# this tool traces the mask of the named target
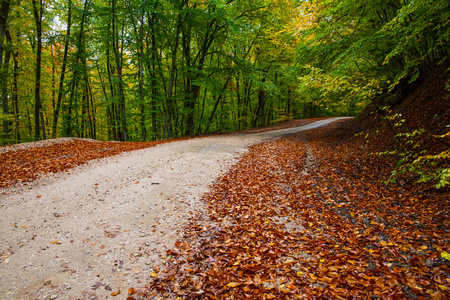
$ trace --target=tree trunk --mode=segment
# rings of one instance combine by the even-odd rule
[[[120,141],[127,141],[127,134],[126,111],[126,101],[124,91],[122,73],[122,66],[119,48],[118,33],[116,34],[116,28],[115,24],[116,16],[116,0],[112,0],[112,19],[113,49],[115,58],[117,74],[118,84],[118,90],[120,98],[120,114],[121,124]]]
[[[115,91],[113,81],[112,81],[114,73],[114,69],[112,69],[112,66],[110,60],[110,50],[109,39],[107,40],[106,51],[106,59],[108,78],[109,85],[110,89],[111,99],[111,106],[107,108],[109,108],[110,122],[111,120],[110,127],[112,132],[113,140],[117,140],[120,138],[118,137],[117,118],[115,104]],[[109,37],[110,30],[110,26],[108,23],[108,35]]]
[[[191,27],[188,22],[184,28],[182,38],[182,43],[183,53],[185,64],[185,94],[184,107],[186,112],[185,119],[185,130],[184,135],[190,135],[193,129],[193,107],[195,107],[195,100],[193,99],[192,86],[193,74],[191,63]]]
[[[152,47],[151,54],[152,52],[151,58],[152,56],[152,69],[151,74],[152,100],[151,104],[152,110],[152,139],[156,141],[156,133],[157,135],[156,129],[157,125],[156,114],[156,101],[158,90],[157,91],[156,62],[157,58],[156,39],[156,35],[153,26],[155,26],[155,21],[154,16],[155,14],[153,12],[152,19],[152,24],[151,22],[152,28],[151,39]],[[155,5],[155,10],[156,8],[156,3]]]
[[[6,33],[6,29],[10,7],[10,2],[12,1],[6,0],[0,0],[1,4],[0,11],[0,70],[1,70],[3,59],[4,42],[4,38]]]
[[[40,140],[41,135],[40,134],[40,124],[39,120],[41,115],[41,109],[42,107],[40,95],[41,79],[41,67],[42,45],[42,23],[43,5],[42,0],[40,0],[39,7],[38,9],[36,0],[32,0],[34,16],[36,24],[37,36],[37,46],[36,65],[35,96],[35,102],[34,106],[35,110],[34,116],[35,120],[35,139],[36,141]]]
[[[157,131],[157,129],[160,125],[157,118],[157,100],[161,94],[158,90],[158,82],[161,82],[165,95],[167,95],[167,89],[165,77],[162,70],[162,64],[161,55],[158,51],[157,46],[157,33],[156,26],[157,26],[156,13],[155,12],[158,6],[158,2],[154,1],[153,12],[147,12],[147,16],[148,24],[150,31],[149,35],[147,35],[147,56],[145,62],[146,67],[149,74],[151,74],[151,117],[152,121],[151,134],[151,140],[157,140],[160,136]],[[159,79],[157,76],[158,73]]]
[[[6,118],[3,122],[3,137],[6,143],[8,142],[10,133],[10,125],[9,114],[10,114],[8,97],[7,88],[9,68],[9,64],[11,56],[12,46],[11,37],[9,31],[6,31],[6,35],[7,39],[5,55],[4,60],[1,71],[1,97],[3,105],[3,112]]]
[[[144,84],[143,63],[144,59],[144,21],[146,1],[143,0],[142,8],[142,12],[140,20],[139,37],[139,85],[140,107],[140,117],[141,137],[141,141],[146,141],[146,123],[145,107]]]
[[[14,127],[14,135],[15,143],[19,143],[20,139],[19,130],[19,119],[18,98],[18,85],[19,69],[18,56],[18,52],[14,50],[13,55],[14,66],[13,77],[12,99],[12,102],[14,113],[15,126]]]
[[[170,78],[169,87],[167,92],[166,107],[165,118],[163,138],[171,138],[172,122],[171,118],[172,104],[172,95],[175,82],[175,77],[177,69],[176,67],[177,59],[177,54],[179,39],[182,23],[182,17],[180,13],[177,19],[177,23],[175,36],[175,40],[172,51],[171,58],[171,65]],[[180,7],[183,8],[184,4]]]
[[[68,14],[67,29],[66,33],[64,50],[62,68],[61,66],[61,71],[59,83],[58,96],[55,111],[54,109],[53,115],[52,138],[56,138],[57,134],[57,129],[59,114],[61,106],[64,87],[65,70],[66,70],[68,52],[70,35],[71,25],[71,21],[72,1],[68,0]]]
[[[237,129],[240,131],[242,128],[242,102],[240,92],[240,78],[238,73],[236,76],[236,87],[237,113]]]
[[[87,10],[88,0],[86,0],[84,4],[84,8],[81,21],[80,28],[80,32],[78,36],[77,45],[77,50],[75,64],[75,69],[73,73],[72,84],[70,91],[68,110],[66,117],[65,115],[66,121],[65,119],[64,134],[66,136],[73,136],[73,129],[72,112],[74,104],[74,101],[79,80],[79,70],[78,65],[81,59],[82,54],[83,50],[83,45],[84,29],[86,17]]]
[[[231,79],[231,74],[227,79],[223,87],[222,88],[220,95],[219,95],[215,104],[212,112],[210,116],[209,121],[205,129],[204,134],[207,134],[210,126],[214,117],[216,111],[219,104],[222,99],[224,94]]]
[[[258,123],[258,118],[260,121],[260,126],[264,127],[266,122],[265,115],[265,105],[267,94],[267,92],[262,89],[258,89],[258,105],[254,120],[253,121],[253,127],[257,127]],[[264,83],[266,80],[265,75],[260,82]]]

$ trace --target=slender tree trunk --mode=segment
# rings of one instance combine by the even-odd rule
[[[151,120],[152,125],[151,128],[151,139],[156,141],[157,137],[157,128],[158,124],[157,115],[157,99],[160,94],[158,91],[158,84],[157,72],[159,71],[160,79],[163,83],[164,90],[166,90],[165,82],[165,78],[162,72],[160,64],[160,60],[158,55],[156,29],[155,30],[156,22],[156,16],[155,11],[151,13],[147,13],[147,18],[150,29],[150,33],[147,38],[146,43],[147,55],[145,60],[145,64],[147,71],[151,77]],[[158,3],[155,1],[153,9],[156,10]],[[159,66],[160,70],[157,70],[157,66]],[[148,39],[150,37],[150,42]]]
[[[223,87],[222,88],[220,95],[219,95],[215,104],[212,112],[210,116],[209,121],[205,129],[204,134],[207,134],[213,119],[218,106],[221,101],[229,83],[231,79],[231,74],[227,79]]]
[[[72,4],[72,0],[68,0],[68,12],[67,29],[65,38],[65,42],[63,58],[59,83],[58,96],[56,104],[56,108],[53,113],[52,137],[52,138],[56,138],[57,134],[57,129],[59,114],[61,106],[63,93],[64,89],[64,83],[65,73],[67,62],[69,43],[70,37],[70,33],[72,21],[71,20]]]
[[[204,116],[205,107],[207,95],[207,88],[205,88],[204,91],[202,105],[200,116],[200,120],[202,121]],[[197,135],[200,135],[202,131],[201,130],[201,123],[203,122],[199,122],[198,124]]]
[[[13,53],[14,68],[13,75],[13,80],[12,97],[12,101],[14,113],[15,126],[14,127],[14,133],[15,143],[19,143],[20,139],[19,130],[19,118],[18,97],[18,83],[19,71],[18,54],[16,50]]]
[[[143,72],[144,56],[144,22],[145,12],[146,0],[143,0],[142,8],[142,12],[140,20],[139,37],[139,85],[140,107],[140,117],[141,137],[141,141],[146,141],[146,123],[145,107],[144,84],[144,76]]]
[[[126,101],[124,91],[122,73],[121,53],[120,53],[119,49],[118,32],[116,36],[116,27],[115,23],[116,17],[116,0],[112,0],[112,18],[113,48],[116,65],[118,84],[118,90],[120,98],[120,105],[121,127],[121,133],[120,140],[127,141],[127,132],[126,111]]]
[[[90,102],[91,93],[88,72],[88,68],[86,55],[83,55],[81,59],[83,66],[83,71],[84,91],[83,104],[85,111],[83,114],[82,123],[83,121],[84,133],[84,137],[88,136],[93,139],[92,122],[92,114]],[[83,43],[83,53],[85,53],[86,52],[84,48],[85,47],[85,43]]]
[[[117,125],[118,125],[117,121],[115,99],[115,91],[113,81],[112,81],[114,73],[110,60],[110,50],[109,39],[107,40],[106,55],[106,60],[108,76],[108,80],[110,88],[111,100],[111,105],[109,109],[110,120],[111,122],[110,127],[112,131],[112,135],[114,140],[118,140],[118,130]],[[110,26],[108,23],[108,33],[110,33]]]
[[[237,126],[238,130],[240,130],[242,129],[241,124],[242,126],[242,102],[240,92],[240,78],[238,73],[236,76],[236,88],[237,106]]]
[[[261,88],[258,92],[258,105],[257,109],[253,123],[253,127],[257,127],[258,118],[260,120],[260,124],[261,126],[265,126],[266,121],[265,114],[265,106],[266,102],[267,92],[262,89]],[[263,84],[266,80],[265,75],[262,79]]]
[[[52,59],[52,86],[51,91],[52,95],[51,100],[52,98],[52,110],[54,111],[56,108],[56,87],[55,68],[55,62],[53,44],[51,44],[50,47],[50,52]]]
[[[31,118],[31,114],[28,108],[27,109],[27,116],[28,134],[29,132],[28,136],[31,137],[33,134],[32,122]]]
[[[0,11],[0,69],[1,71],[3,59],[4,41],[5,36],[6,32],[7,23],[10,9],[10,2],[12,1],[6,0],[0,0],[1,4]]]
[[[39,120],[41,115],[41,109],[42,107],[40,95],[41,79],[41,67],[42,45],[42,22],[43,6],[43,2],[44,1],[40,0],[39,8],[36,0],[32,0],[34,16],[36,24],[37,36],[37,44],[36,67],[35,94],[35,106],[34,104],[35,112],[34,116],[35,120],[35,140],[37,141],[41,139],[40,130],[40,124]]]
[[[40,114],[40,116],[42,132],[42,136],[43,140],[46,140],[47,139],[46,132],[45,120],[44,115],[41,109]],[[41,108],[42,110],[42,107]]]
[[[172,106],[172,95],[175,82],[175,78],[177,69],[176,65],[177,61],[177,52],[179,43],[179,39],[182,23],[182,17],[180,13],[177,19],[177,23],[175,36],[175,40],[172,51],[171,58],[171,64],[170,79],[169,86],[167,94],[166,105],[165,119],[164,128],[163,138],[170,138],[171,136],[172,122],[171,118]]]
[[[87,9],[88,4],[89,0],[86,0],[84,4],[84,8],[81,21],[80,28],[80,32],[78,36],[77,45],[77,51],[75,61],[75,69],[73,73],[72,84],[70,90],[68,110],[67,114],[65,117],[64,136],[73,136],[73,127],[72,112],[77,89],[80,77],[79,72],[79,63],[82,57],[83,49],[84,28],[85,24]]]
[[[3,137],[6,143],[9,141],[10,135],[10,125],[11,123],[9,119],[10,110],[9,109],[8,92],[7,90],[8,82],[9,64],[11,56],[12,46],[11,37],[9,32],[7,29],[6,34],[7,40],[5,53],[4,62],[1,69],[1,82],[0,80],[1,86],[1,97],[3,105],[3,112],[6,118],[3,122]]]
[[[154,30],[153,26],[155,26],[154,14],[153,12],[152,19],[152,32],[151,37],[152,47],[151,54],[152,52],[151,58],[152,56],[152,70],[151,74],[152,100],[151,104],[152,110],[152,139],[156,141],[156,136],[157,134],[156,129],[157,125],[156,114],[156,98],[158,93],[157,89],[156,64],[157,57],[156,40],[156,34]]]
[[[96,65],[98,74],[102,89],[105,99],[107,99],[109,98],[107,93],[106,86],[106,85],[102,77],[98,61],[96,61]],[[110,126],[112,122],[111,123],[111,118],[110,107],[111,106],[107,105],[107,123],[108,139],[111,140],[112,138],[111,131],[112,133],[111,128],[113,126]]]
[[[193,129],[193,114],[192,107],[195,103],[193,98],[192,87],[193,74],[191,63],[191,27],[188,22],[184,27],[182,38],[182,43],[183,53],[185,64],[185,94],[184,107],[186,112],[185,119],[185,135],[190,135]]]
[[[88,136],[87,131],[87,125],[88,107],[87,103],[88,101],[88,94],[87,87],[86,84],[83,90],[82,102],[81,121],[81,129],[80,133],[82,138],[84,138]]]
[[[90,121],[92,138],[95,139],[97,138],[96,117],[96,112],[94,104],[94,98],[92,93],[92,89],[89,81],[88,79],[88,84],[90,104]]]

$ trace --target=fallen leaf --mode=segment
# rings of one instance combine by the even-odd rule
[[[230,287],[236,287],[242,285],[242,282],[230,282],[225,286]]]

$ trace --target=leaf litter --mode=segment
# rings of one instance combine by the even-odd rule
[[[448,188],[437,191],[423,190],[416,186],[386,185],[379,182],[391,171],[390,162],[384,158],[368,156],[362,138],[345,138],[345,126],[340,123],[253,146],[231,170],[221,177],[203,199],[207,206],[207,214],[194,216],[173,249],[168,250],[169,264],[154,277],[148,285],[128,295],[128,299],[444,299],[450,298],[450,261],[445,258],[449,249],[449,204]]]
[[[386,186],[379,182],[391,173],[392,162],[385,158],[368,156],[366,146],[360,138],[343,139],[345,128],[342,124],[309,131],[252,147],[237,165],[222,177],[203,199],[208,207],[208,213],[192,217],[176,247],[167,251],[168,267],[151,273],[152,281],[145,287],[128,289],[128,299],[361,299],[449,299],[449,207],[448,189],[432,191],[402,184]],[[18,182],[29,182],[43,174],[60,172],[90,160],[153,145],[134,143],[108,143],[77,140],[73,144],[53,145],[25,150],[1,151],[2,168],[0,186],[5,187]]]

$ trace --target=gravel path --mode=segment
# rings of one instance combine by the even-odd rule
[[[0,299],[100,299],[115,298],[110,294],[121,289],[120,299],[125,298],[128,288],[144,287],[149,278],[156,275],[167,259],[166,250],[173,247],[189,217],[202,210],[201,196],[221,173],[226,171],[250,145],[288,134],[325,125],[341,118],[334,118],[315,122],[305,126],[253,134],[238,134],[180,141],[127,153],[93,162],[55,177],[45,177],[28,186],[17,186],[2,190],[0,196]]]

